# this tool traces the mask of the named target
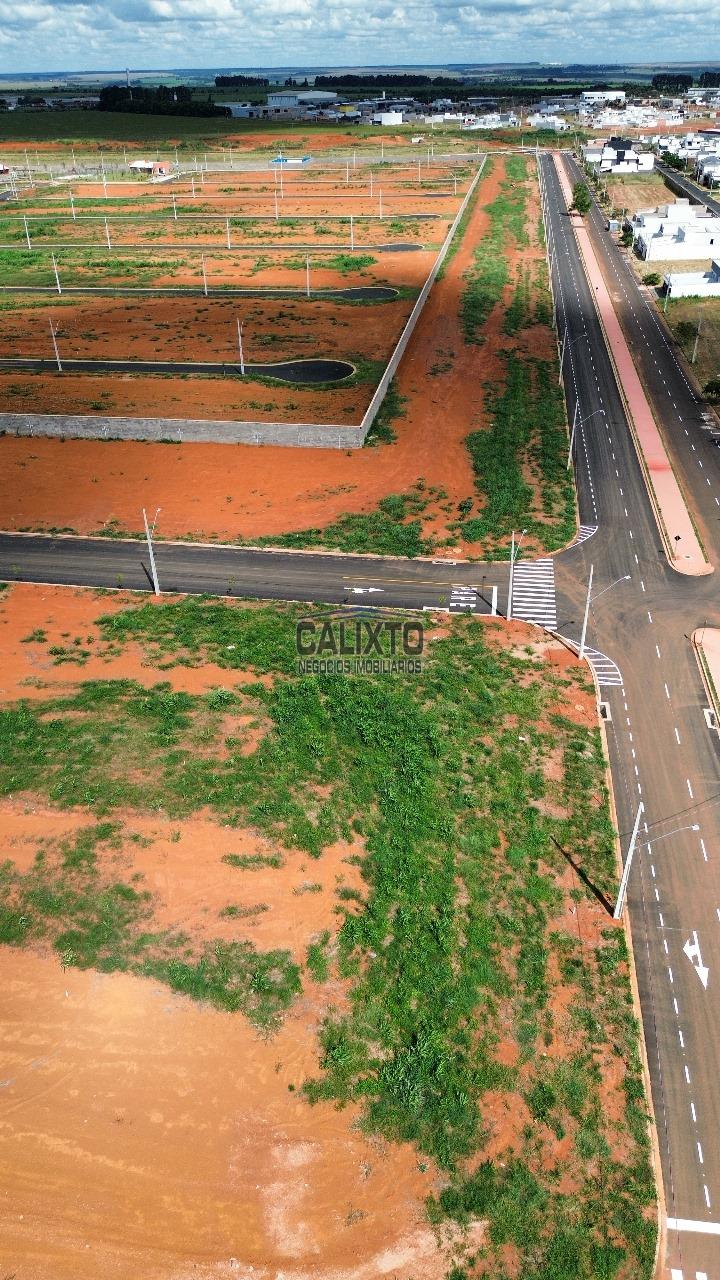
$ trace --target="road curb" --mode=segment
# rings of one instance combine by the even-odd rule
[[[691,642],[704,687],[712,708],[715,714],[717,729],[720,733],[720,696],[714,682],[711,670],[703,649],[702,637],[708,628],[704,626],[694,630],[691,636]],[[709,628],[714,631],[718,628]]]

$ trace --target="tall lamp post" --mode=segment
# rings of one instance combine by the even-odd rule
[[[162,508],[158,507],[153,518],[152,526],[149,526],[146,510],[147,509],[143,508],[143,516],[148,548],[150,564],[154,593],[157,597],[161,594],[159,584],[152,539],[158,514]]]
[[[582,426],[594,416],[599,415],[605,416],[605,409],[599,409],[586,416],[578,421],[578,412],[579,402],[576,403],[570,439],[567,464],[566,469],[570,468],[577,425]]]
[[[592,596],[592,586],[594,569],[594,565],[591,564],[581,636],[579,650],[579,657],[581,661],[584,657],[586,636],[589,615],[590,605],[622,581],[630,580],[631,575],[624,575],[611,583],[596,595]]]
[[[613,917],[616,921],[621,918],[626,898],[628,881],[636,844],[637,835],[640,819],[644,810],[644,804],[640,802],[636,816],[634,827],[623,871],[616,904],[613,913]],[[681,827],[657,837],[653,840],[646,841],[644,847],[650,849],[652,845],[686,830],[698,831],[700,825],[696,823]]]
[[[516,543],[515,536],[515,530],[512,531],[510,567],[508,597],[507,614],[507,620],[511,620],[512,616],[514,580],[514,564],[523,538],[527,530],[523,529]]]

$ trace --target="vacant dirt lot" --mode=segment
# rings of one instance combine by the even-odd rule
[[[675,199],[674,193],[667,187],[660,173],[652,172],[641,176],[603,175],[602,180],[615,207],[626,211],[629,215],[640,209],[648,209]]]
[[[413,1141],[386,1141],[359,1124],[360,1107],[308,1100],[301,1087],[321,1071],[318,1036],[324,1016],[350,1009],[351,983],[331,967],[323,977],[303,968],[302,987],[272,1033],[260,1035],[241,1012],[223,1012],[174,993],[151,977],[78,968],[72,958],[46,941],[0,946],[2,1083],[0,1095],[0,1190],[6,1207],[1,1235],[4,1269],[19,1280],[179,1280],[183,1277],[271,1280],[446,1280],[454,1262],[490,1244],[481,1217],[462,1230],[449,1215],[433,1230],[425,1205],[450,1179]],[[502,914],[523,909],[548,930],[547,993],[540,1027],[528,1022],[528,1003],[514,1008],[512,986],[481,1015],[493,1018],[489,1040],[496,1069],[477,1099],[483,1126],[467,1172],[471,1184],[477,1156],[492,1162],[498,1177],[527,1161],[529,1186],[543,1185],[542,1212],[529,1208],[533,1231],[562,1233],[569,1204],[582,1213],[597,1177],[607,1172],[604,1205],[628,1229],[612,1231],[620,1250],[618,1280],[643,1276],[637,1233],[644,1229],[637,1179],[646,1157],[626,1118],[627,970],[599,902],[581,892],[569,864],[550,868],[528,844],[539,865],[530,883],[552,886],[546,915],[513,899],[524,870],[509,869]],[[223,824],[209,809],[176,817],[145,807],[114,808],[91,874],[107,884],[118,878],[152,895],[151,931],[170,929],[217,946],[245,939],[260,948],[283,947],[301,963],[311,942],[339,930],[342,908],[361,911],[371,883],[357,863],[366,858],[365,836],[356,830],[312,856],[242,822]],[[16,584],[0,600],[0,703],[4,712],[14,700],[71,697],[120,679],[202,696],[221,687],[250,698],[257,673],[202,661],[187,667],[182,651],[167,649],[155,658],[151,641],[109,641],[96,619],[138,602],[131,597]],[[559,789],[566,768],[561,751],[548,748],[549,716],[561,713],[568,748],[583,742],[587,759],[596,715],[593,693],[566,649],[537,639],[524,624],[472,623],[463,642],[483,631],[497,695],[517,707],[524,687],[533,683],[544,711],[522,729],[537,735],[533,839],[538,840],[547,813],[560,816],[568,805],[587,804],[582,853],[594,857],[595,806],[602,807],[602,756],[592,778],[593,795]],[[97,810],[29,790],[9,792],[6,772],[0,810],[0,838],[12,872],[27,877],[67,857],[97,822]],[[268,726],[241,719],[236,705],[221,723],[236,753],[256,751]],[[524,1256],[523,1233],[514,1225],[513,1242],[479,1255],[471,1272],[488,1280],[498,1274],[498,1256],[513,1269]],[[487,750],[528,742],[504,704]],[[562,1079],[565,1070],[576,1085],[570,1109],[533,1090],[541,1079]],[[67,862],[54,888],[83,884],[86,864]],[[478,860],[504,863],[505,838]],[[489,948],[514,975],[513,948]],[[479,1055],[487,1053],[485,1022],[473,1030]],[[583,1143],[596,1133],[604,1139],[589,1160]],[[449,619],[431,632],[437,642],[450,637]],[[458,857],[458,871],[474,889],[467,858]],[[521,665],[517,684],[506,680],[510,660]],[[460,895],[456,910],[468,930],[467,901]],[[282,679],[273,670],[259,678],[266,689]],[[130,758],[114,762],[120,777]],[[527,1213],[522,1198],[512,1213]]]

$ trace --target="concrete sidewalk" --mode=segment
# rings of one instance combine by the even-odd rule
[[[638,454],[664,542],[667,558],[672,567],[685,574],[698,575],[712,572],[712,567],[706,558],[633,360],[592,246],[588,232],[580,215],[570,215],[587,278],[594,295],[596,306],[631,425]],[[555,153],[553,158],[568,209],[572,202],[572,188],[559,155]]]

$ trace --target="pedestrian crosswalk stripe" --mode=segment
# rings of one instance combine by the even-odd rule
[[[598,685],[602,687],[622,687],[623,681],[619,667],[611,658],[599,651],[589,646],[585,646],[584,654],[595,675]],[[577,642],[569,641],[576,648]]]
[[[571,545],[576,546],[592,537],[597,531],[599,526],[595,525],[586,525],[580,524],[579,529],[578,536]]]
[[[555,586],[554,561],[548,557],[534,561],[520,561],[516,563],[514,570],[512,610],[513,617],[553,629],[557,626],[557,612]]]
[[[449,602],[449,610],[457,612],[475,612],[477,606],[478,598],[477,590],[464,584],[456,584],[452,586]]]

